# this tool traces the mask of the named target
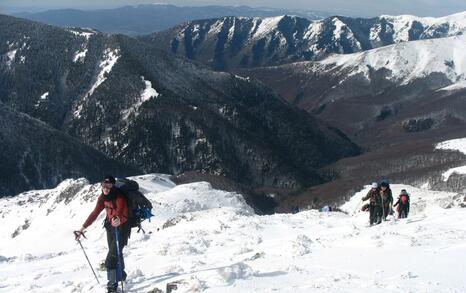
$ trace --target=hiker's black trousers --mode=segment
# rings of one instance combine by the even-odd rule
[[[118,261],[117,252],[116,237],[116,233],[115,229],[118,229],[119,243],[119,247],[120,251],[119,251],[121,263],[121,269],[124,269],[124,263],[122,251],[124,246],[127,245],[130,229],[128,224],[126,223],[116,228],[110,225],[110,223],[106,222],[105,226],[107,237],[108,247],[108,251],[107,256],[105,262],[105,266],[107,270],[113,270],[117,269]]]
[[[374,205],[372,203],[369,207],[370,217],[370,225],[374,224],[378,224],[381,222],[382,214],[382,207],[378,205]]]
[[[399,217],[400,218],[407,218],[408,216],[409,211],[409,207],[407,206],[400,206]]]

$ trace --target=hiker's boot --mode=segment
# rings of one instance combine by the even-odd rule
[[[117,270],[107,270],[107,277],[108,281],[107,286],[107,293],[116,293],[117,291],[118,284],[117,283],[116,276],[117,278],[116,271]]]
[[[117,284],[112,285],[108,284],[107,285],[107,293],[117,293]]]

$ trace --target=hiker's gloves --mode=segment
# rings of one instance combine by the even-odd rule
[[[75,231],[74,230],[75,240],[77,241],[79,240],[81,236],[85,237],[84,234],[84,232],[85,228],[83,227],[82,226],[79,230]]]
[[[111,223],[113,227],[117,227],[121,224],[120,219],[120,218],[116,216],[112,218]]]

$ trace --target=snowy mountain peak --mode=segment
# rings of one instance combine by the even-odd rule
[[[396,15],[398,16],[390,15],[381,15],[380,18],[390,20],[396,20],[400,22],[411,23],[417,21],[422,23],[433,24],[445,23],[445,22],[466,24],[466,11],[461,12],[441,17],[433,18],[435,17],[420,17],[412,15]]]
[[[445,37],[454,35],[463,34],[466,28],[466,12],[460,13],[438,18],[426,17],[418,17],[410,15],[391,16],[385,15],[380,18],[392,23],[395,34],[394,42],[403,42],[412,40],[414,34],[420,34],[420,39],[428,38]]]
[[[255,19],[258,23],[257,29],[254,30],[254,34],[253,37],[255,38],[259,38],[271,33],[274,29],[275,30],[280,22],[284,17],[285,16],[280,16],[276,17],[273,17],[260,19],[258,18]]]

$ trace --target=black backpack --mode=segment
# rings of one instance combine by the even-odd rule
[[[141,222],[147,219],[150,221],[150,217],[154,215],[151,212],[153,207],[151,202],[139,190],[139,185],[136,181],[125,178],[118,178],[115,184],[115,186],[121,193],[125,198],[127,203],[128,209],[128,222],[131,228],[138,227],[138,233],[141,229],[145,233],[141,226]]]

